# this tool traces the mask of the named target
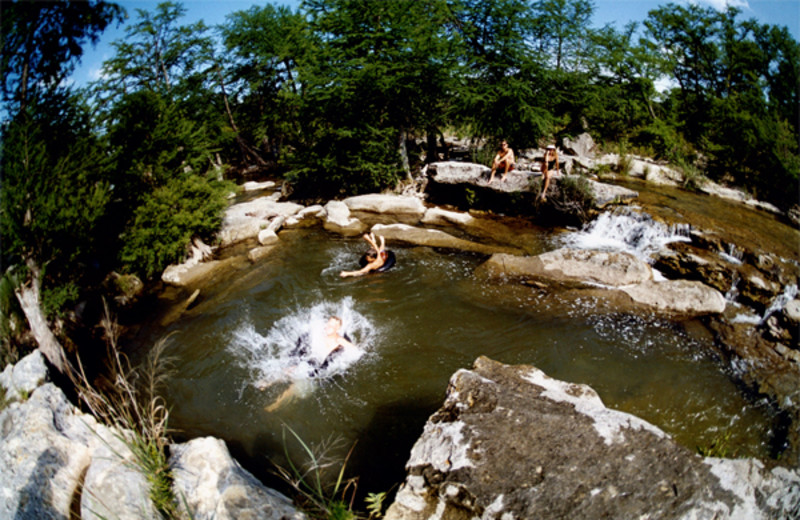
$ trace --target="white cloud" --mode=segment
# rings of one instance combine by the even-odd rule
[[[690,3],[705,4],[719,11],[724,10],[727,6],[740,8],[745,9],[749,9],[749,5],[747,0],[691,0],[693,1]]]

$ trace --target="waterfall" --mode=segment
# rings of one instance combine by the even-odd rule
[[[688,243],[691,226],[687,224],[679,224],[668,226],[663,223],[655,221],[649,214],[626,207],[621,207],[614,211],[603,213],[596,219],[585,226],[583,230],[568,235],[564,240],[564,246],[585,249],[619,250],[628,252],[647,261],[652,254],[658,251],[670,242],[683,241]]]
[[[774,299],[761,318],[759,324],[765,323],[768,318],[774,313],[782,310],[785,305],[796,297],[798,293],[798,287],[794,284],[790,284],[785,287],[783,292]]]

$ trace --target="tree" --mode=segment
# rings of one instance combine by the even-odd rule
[[[74,283],[77,274],[76,263],[91,253],[92,230],[103,214],[110,193],[105,177],[108,162],[88,126],[88,115],[76,98],[60,86],[61,81],[72,69],[82,53],[82,45],[88,41],[94,42],[109,23],[121,17],[122,11],[118,6],[102,1],[78,2],[2,2],[2,90],[8,118],[2,129],[2,141],[0,157],[0,239],[2,243],[2,266],[5,272],[16,269],[20,281],[15,293],[39,347],[50,362],[62,372],[67,368],[67,361],[62,347],[49,327],[42,306],[43,286]]]
[[[9,113],[22,112],[30,102],[40,94],[54,91],[71,72],[82,55],[83,47],[87,42],[96,43],[100,35],[113,20],[121,21],[124,11],[117,5],[103,0],[73,1],[68,0],[41,2],[26,0],[11,0],[0,3],[2,50],[0,61],[0,74],[2,78],[2,98]]]
[[[589,23],[594,10],[593,3],[589,0],[538,0],[533,3],[532,13],[535,18],[533,30],[534,47],[541,55],[551,57],[555,71],[570,70],[579,70],[585,66],[586,46],[590,41]]]
[[[2,259],[4,268],[15,268],[25,276],[15,293],[40,348],[50,362],[60,370],[65,371],[66,359],[63,350],[50,329],[42,309],[42,291],[48,287],[67,287],[79,280],[86,269],[80,268],[93,260],[95,231],[110,198],[110,187],[107,179],[109,162],[98,142],[86,125],[89,117],[75,105],[75,98],[50,99],[49,104],[31,103],[4,128],[0,158],[2,185],[0,192],[0,233],[3,245]]]

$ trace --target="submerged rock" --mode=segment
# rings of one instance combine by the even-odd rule
[[[443,231],[416,227],[403,224],[394,224],[390,225],[376,224],[371,230],[378,236],[383,236],[387,242],[396,241],[422,246],[452,249],[487,254],[491,254],[500,252],[511,255],[523,253],[515,248],[488,245],[470,241],[455,237]]]
[[[526,519],[539,518],[716,518],[748,519],[788,518],[797,513],[800,500],[800,475],[780,467],[770,472],[756,460],[705,459],[678,445],[658,428],[629,414],[608,409],[590,387],[554,380],[532,366],[506,366],[483,357],[477,360],[472,370],[459,370],[451,379],[444,405],[430,417],[406,464],[407,476],[386,516],[386,520],[410,520],[440,518]]]

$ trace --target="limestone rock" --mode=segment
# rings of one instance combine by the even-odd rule
[[[269,255],[270,252],[274,249],[274,245],[267,246],[257,247],[250,250],[247,255],[248,259],[251,263],[254,263]]]
[[[186,443],[171,446],[170,465],[172,469],[176,496],[185,498],[185,503],[180,503],[181,511],[187,504],[192,518],[199,520],[234,520],[240,519],[267,520],[302,519],[306,517],[294,508],[288,498],[278,492],[265,487],[251,474],[242,468],[231,456],[223,441],[210,437],[195,439]]]
[[[323,219],[325,218],[326,214],[324,207],[321,205],[313,205],[303,209],[293,216],[288,217],[284,223],[284,228],[291,229],[309,227],[316,225]]]
[[[83,475],[88,468],[91,458],[90,444],[95,437],[91,429],[97,426],[92,418],[77,414],[62,392],[53,383],[47,383],[36,389],[26,402],[12,404],[0,412],[0,497],[0,518],[71,518],[71,508],[76,502]]]
[[[720,292],[697,281],[675,280],[657,282],[650,280],[634,286],[620,288],[636,302],[663,312],[683,314],[692,316],[721,313],[725,310],[726,304],[725,298]]]
[[[123,520],[161,519],[149,497],[149,485],[143,474],[136,468],[134,455],[120,437],[129,433],[110,430],[101,424],[94,428],[97,439],[89,467],[84,480],[81,496],[81,518],[111,518]]]
[[[385,518],[389,520],[418,520],[436,518],[528,519],[533,518],[707,518],[760,519],[790,517],[796,511],[799,489],[797,472],[781,469],[769,472],[758,462],[706,460],[674,442],[658,428],[632,415],[606,408],[591,387],[554,380],[532,366],[508,366],[480,357],[471,370],[459,370],[451,379],[445,404],[429,419],[406,464],[407,476]]]
[[[7,365],[0,377],[0,385],[5,389],[5,399],[8,401],[17,401],[23,399],[24,396],[28,396],[38,387],[46,381],[48,373],[44,358],[40,351],[36,350],[22,359],[15,365]]]
[[[276,183],[272,181],[257,182],[255,181],[249,181],[242,184],[242,189],[246,192],[255,191],[259,191],[276,187]]]
[[[652,278],[652,270],[645,262],[632,255],[622,252],[611,252],[563,248],[533,257],[522,257],[499,254],[494,255],[476,269],[476,274],[492,279],[521,280],[539,280],[566,286],[576,287],[601,285],[611,287],[617,287],[645,282]]]
[[[162,281],[167,284],[180,287],[193,285],[209,278],[213,272],[223,268],[232,262],[229,260],[216,260],[192,265],[188,264],[174,265],[168,266],[162,274]]]
[[[257,238],[259,243],[263,246],[268,245],[272,245],[278,242],[279,238],[276,233],[276,232],[271,229],[265,229],[260,231]]]
[[[423,246],[445,248],[487,254],[502,252],[512,255],[521,251],[508,247],[487,245],[458,238],[440,230],[420,228],[402,224],[393,224],[389,225],[377,224],[371,229],[375,234],[384,237],[387,242],[398,241]]]
[[[590,134],[584,132],[573,139],[566,137],[562,140],[562,144],[565,151],[580,158],[594,158],[596,146]]]
[[[594,200],[594,204],[597,209],[601,209],[610,204],[627,203],[638,198],[638,192],[622,187],[598,182],[591,179],[586,179],[591,189]]]
[[[380,194],[367,194],[348,198],[343,201],[351,211],[357,211],[383,214],[400,215],[413,217],[418,222],[425,212],[425,207],[421,200],[417,197]]]
[[[218,235],[221,247],[227,246],[250,239],[255,239],[260,231],[268,226],[271,220],[278,216],[289,217],[303,209],[302,205],[294,203],[273,201],[268,197],[262,197],[251,201],[234,205],[228,208],[223,219],[222,228]]]
[[[325,205],[326,219],[322,226],[327,230],[341,234],[345,236],[353,236],[361,234],[367,229],[367,225],[362,222],[357,218],[351,217],[349,209],[345,203],[340,201],[330,201]]]

